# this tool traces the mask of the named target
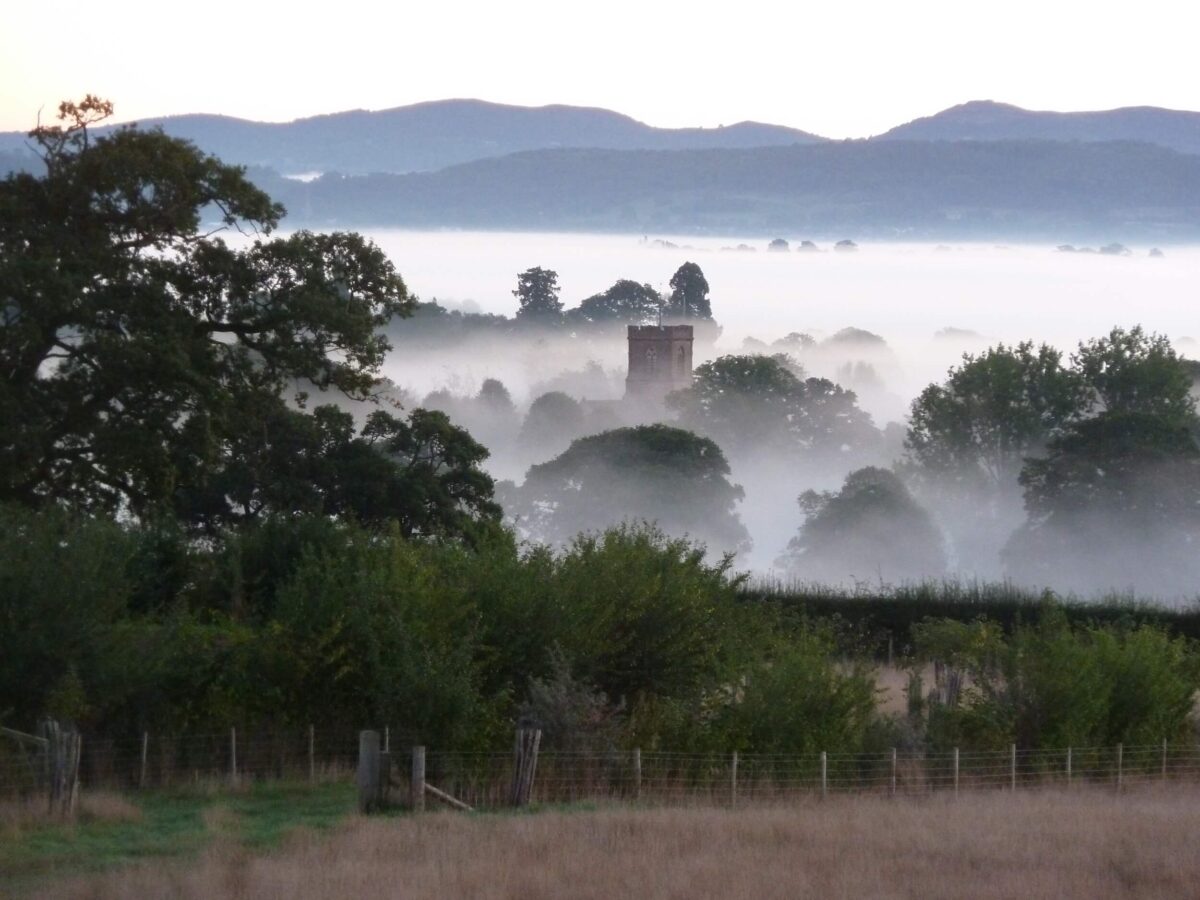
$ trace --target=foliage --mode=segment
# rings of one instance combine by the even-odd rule
[[[368,395],[388,344],[376,329],[412,307],[404,284],[381,251],[357,235],[300,233],[236,250],[200,230],[201,216],[217,213],[223,226],[271,231],[283,211],[234,168],[177,139],[125,127],[93,140],[87,127],[111,112],[111,105],[88,96],[83,103],[61,105],[62,126],[41,126],[30,135],[42,150],[45,174],[14,173],[0,183],[0,282],[5,285],[0,346],[0,411],[9,439],[0,450],[0,498],[33,506],[58,499],[99,511],[126,510],[142,516],[171,500],[180,484],[197,484],[228,460],[229,446],[242,432],[244,411],[273,403],[297,379],[359,397]]]
[[[558,275],[555,271],[538,267],[533,267],[518,274],[518,285],[512,294],[518,299],[519,307],[516,319],[548,323],[556,322],[563,314],[563,305],[559,297]]]
[[[1156,415],[1170,423],[1192,426],[1196,424],[1196,402],[1191,395],[1192,379],[1186,364],[1178,356],[1165,336],[1146,332],[1139,325],[1130,330],[1115,328],[1106,336],[1081,343],[1071,360],[1093,393],[1095,406],[1106,412]]]
[[[563,450],[586,430],[586,417],[582,403],[561,391],[550,391],[535,398],[527,413],[518,439],[521,445],[538,458],[545,459]]]
[[[1193,594],[1200,572],[1194,548],[1200,537],[1200,449],[1188,428],[1164,416],[1147,413],[1107,412],[1079,423],[1051,443],[1045,458],[1029,460],[1021,477],[1029,519],[1003,549],[1007,566],[1015,575],[1053,585],[1067,581],[1104,588],[1122,587],[1134,570],[1150,572],[1159,591],[1168,596]]]
[[[709,285],[698,265],[691,262],[684,262],[672,276],[669,283],[671,290],[664,312],[671,317],[685,320],[692,319],[712,320],[711,304],[709,298]]]
[[[1024,458],[1042,450],[1047,441],[1081,413],[1085,402],[1084,385],[1079,375],[1063,367],[1060,352],[1044,344],[1035,349],[1031,342],[1023,342],[1010,349],[1001,343],[979,355],[965,354],[961,365],[951,369],[945,384],[928,386],[913,403],[906,443],[909,459],[938,479],[950,478],[998,486],[1012,483],[1017,478]]]
[[[875,682],[869,669],[860,664],[847,668],[839,666],[831,639],[812,629],[790,634],[747,675],[738,700],[725,706],[718,724],[733,747],[748,752],[812,756],[831,747],[843,752],[861,751],[876,716]]]
[[[859,409],[855,395],[825,379],[803,377],[803,371],[786,355],[727,355],[697,367],[691,386],[669,395],[667,405],[676,411],[682,425],[712,437],[733,454],[778,451],[799,451],[816,455],[840,456],[846,446],[862,453],[878,443],[879,435],[868,414]]]
[[[838,493],[807,491],[798,498],[806,517],[798,535],[789,542],[787,554],[779,562],[795,575],[814,581],[839,581],[855,577],[894,581],[917,580],[941,574],[947,568],[941,537],[927,512],[919,506],[897,476],[888,470],[870,466],[850,473]]]
[[[567,315],[570,319],[591,324],[606,322],[617,322],[637,325],[654,323],[663,306],[663,300],[651,286],[624,279],[620,279],[604,292],[585,298],[578,307]]]
[[[601,529],[624,521],[655,521],[668,535],[690,534],[720,551],[740,549],[748,544],[748,535],[734,508],[743,495],[742,489],[728,480],[730,468],[720,448],[711,440],[665,424],[615,429],[577,439],[558,457],[530,468],[520,494],[521,523],[534,537],[554,543],[565,543],[581,531]]]
[[[546,679],[536,678],[530,681],[528,696],[520,709],[519,720],[542,731],[542,748],[550,750],[573,752],[604,752],[617,748],[620,730],[619,711],[603,693],[572,676],[569,663],[560,653],[554,659],[552,672]]]
[[[1187,729],[1195,691],[1200,687],[1200,665],[1185,643],[1152,626],[1071,626],[1062,612],[1051,609],[1036,625],[1019,627],[1008,640],[986,623],[928,622],[918,630],[918,648],[923,654],[966,670],[968,683],[958,704],[933,704],[929,724],[934,745],[956,743],[993,749],[1013,741],[1024,748],[1113,746],[1118,743],[1143,746],[1181,737]]]

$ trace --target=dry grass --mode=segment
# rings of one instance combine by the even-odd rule
[[[21,800],[0,801],[0,835],[10,837],[23,831],[62,824],[64,820],[58,815],[49,812],[46,801],[43,797]],[[118,793],[98,790],[81,793],[75,822],[128,822],[139,821],[142,816],[141,810],[132,802]]]
[[[1200,880],[1200,855],[1194,841],[1200,826],[1200,789],[1177,788],[1170,791],[1142,790],[1120,796],[1104,792],[987,794],[916,801],[850,797],[783,807],[746,809],[628,809],[507,816],[465,816],[449,813],[397,819],[356,820],[330,837],[300,836],[272,855],[253,857],[233,847],[218,847],[199,860],[169,868],[137,868],[45,888],[40,895],[64,898],[327,898],[364,896],[415,898],[756,898],[1063,898],[1196,897]]]

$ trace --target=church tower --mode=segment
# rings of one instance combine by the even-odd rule
[[[628,327],[628,371],[625,397],[660,401],[670,392],[690,385],[692,381],[693,329],[692,325],[662,325],[632,326]]]

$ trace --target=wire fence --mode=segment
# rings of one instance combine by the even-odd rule
[[[1200,747],[1192,743],[1161,743],[1156,745],[926,752],[898,750],[867,754],[819,753],[800,754],[698,753],[628,750],[572,752],[544,751],[538,755],[531,802],[543,804],[567,804],[591,801],[640,802],[660,804],[770,802],[836,794],[907,795],[1093,784],[1121,789],[1140,783],[1200,781]],[[242,784],[264,781],[353,781],[358,758],[359,734],[309,730],[240,734],[236,731],[171,737],[143,734],[120,740],[84,738],[79,769],[83,789],[162,789],[197,784]],[[432,749],[425,752],[425,782],[479,810],[508,806],[514,774],[514,754],[445,752]],[[34,748],[0,738],[0,796],[22,795],[37,790],[42,765]],[[395,740],[386,728],[381,734],[402,797],[412,747]]]

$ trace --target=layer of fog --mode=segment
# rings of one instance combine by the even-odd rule
[[[845,465],[800,466],[794,458],[732,457],[732,479],[746,489],[739,511],[754,548],[738,556],[737,567],[777,575],[776,563],[803,520],[795,498],[805,490],[837,490],[849,469],[866,464],[890,465],[901,452],[902,430],[911,399],[969,352],[1023,340],[1050,343],[1069,353],[1079,341],[1136,324],[1171,337],[1180,353],[1196,357],[1194,303],[1200,287],[1200,249],[1169,246],[1163,258],[1150,258],[1144,246],[1123,257],[1061,253],[1048,246],[861,245],[856,252],[766,252],[767,240],[739,238],[645,240],[639,236],[378,231],[369,234],[388,253],[414,293],[448,308],[512,316],[518,306],[512,293],[518,272],[537,265],[557,271],[566,308],[626,277],[668,292],[668,278],[685,260],[699,263],[709,283],[714,317],[723,329],[715,343],[697,343],[696,365],[725,353],[778,352],[769,345],[791,333],[805,332],[819,342],[798,355],[807,375],[826,377],[854,391],[880,430],[892,423],[875,458],[848,460]],[[494,451],[487,467],[497,478],[520,484],[528,468],[564,450],[569,437],[535,439],[521,434],[520,421],[534,398],[554,389],[588,401],[618,400],[623,394],[627,351],[618,329],[610,338],[498,338],[486,332],[448,345],[401,338],[386,365],[386,375],[404,389],[411,404],[439,391],[444,406]],[[976,537],[996,553],[951,552],[950,576],[994,579],[1005,574],[996,554],[1023,515],[1017,504],[995,515],[995,533]],[[489,377],[504,383],[516,407],[512,421],[482,420],[452,399],[474,397]],[[612,403],[582,429],[588,432],[656,417],[631,414]],[[884,344],[828,340],[848,326],[882,336]],[[842,583],[896,581],[897,572],[845,571]],[[1151,590],[1157,585],[1132,575],[1107,588]],[[758,251],[731,250],[741,243]]]

